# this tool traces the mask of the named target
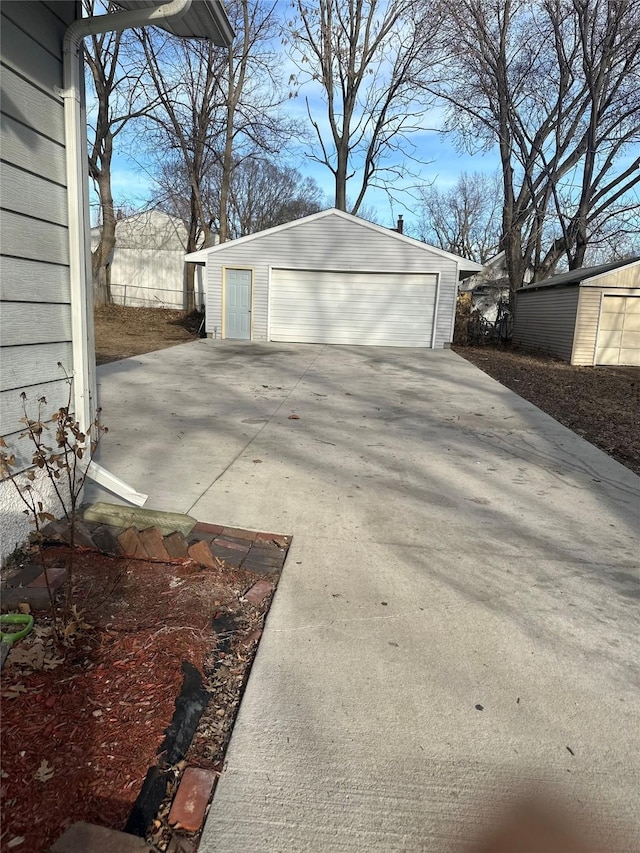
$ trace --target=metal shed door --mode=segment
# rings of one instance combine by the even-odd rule
[[[604,295],[598,333],[596,356],[596,364],[609,365],[627,365],[640,366],[640,296],[610,296]]]
[[[272,272],[270,300],[270,338],[274,341],[419,347],[430,347],[435,303],[437,278],[436,274],[340,272],[317,270],[277,269]]]

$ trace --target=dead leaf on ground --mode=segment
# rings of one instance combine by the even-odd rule
[[[17,698],[21,694],[26,692],[26,688],[21,684],[15,684],[1,692],[0,695],[3,698]]]
[[[10,653],[9,660],[12,665],[37,670],[43,668],[45,657],[45,648],[41,641],[37,640],[29,646],[17,646],[12,648]]]
[[[296,414],[292,414],[288,416],[288,419],[293,420],[297,420],[301,418]]]
[[[54,773],[54,768],[50,765],[46,759],[43,759],[38,769],[34,775],[35,780],[43,783],[49,781],[53,777]]]

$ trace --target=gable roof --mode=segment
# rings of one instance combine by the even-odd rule
[[[330,208],[302,218],[224,243],[197,251],[185,256],[186,262],[205,263],[209,254],[222,251],[231,246],[248,243],[268,235],[275,234],[332,216],[336,216],[369,229],[388,239],[398,240],[406,244],[453,261],[457,263],[461,272],[477,272],[483,269],[481,265],[436,247],[399,233],[394,230],[373,223],[359,217],[334,208]]]
[[[527,291],[556,286],[578,284],[597,277],[625,266],[632,265],[640,260],[640,256],[630,258],[590,267],[584,267],[559,274],[542,281],[529,284],[520,289],[522,291]]]

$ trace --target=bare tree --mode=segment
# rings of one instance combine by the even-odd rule
[[[475,173],[469,175],[462,173],[452,188],[441,190],[434,186],[422,188],[421,201],[418,212],[420,239],[426,242],[434,243],[445,250],[483,264],[497,253],[500,241],[500,190],[498,176]]]
[[[257,151],[263,156],[283,152],[301,128],[280,109],[286,98],[281,79],[282,61],[274,47],[280,26],[276,16],[277,0],[234,0],[227,8],[238,36],[235,44],[229,49],[224,96],[225,121],[221,156],[219,211],[219,240],[224,243],[230,236],[230,197],[234,171],[248,158],[253,159]]]
[[[305,178],[294,168],[279,165],[260,159],[244,159],[234,172],[229,194],[230,236],[236,238],[291,221],[322,210],[322,193],[318,185],[310,178]]]
[[[153,138],[160,153],[159,161],[172,160],[180,162],[187,180],[187,200],[185,221],[187,225],[187,252],[195,251],[201,242],[206,246],[213,243],[211,223],[206,216],[201,187],[204,176],[215,154],[215,145],[211,144],[223,131],[223,122],[220,113],[220,91],[226,60],[226,50],[217,48],[208,40],[182,40],[156,30],[144,30],[138,33],[142,51],[141,75],[146,72],[145,81],[151,99],[157,99],[158,107],[147,115],[147,139]],[[189,264],[186,277],[186,309],[195,309],[194,268]],[[156,133],[150,132],[149,127],[155,128]]]
[[[291,55],[299,70],[295,82],[300,86],[320,86],[327,113],[321,117],[307,98],[305,106],[318,144],[308,156],[329,169],[335,180],[335,207],[347,210],[347,184],[354,178],[356,182],[355,200],[349,209],[357,213],[369,186],[383,186],[390,191],[393,182],[406,175],[406,159],[415,156],[409,137],[421,127],[429,99],[424,88],[416,89],[416,80],[425,81],[425,76],[436,59],[439,24],[438,3],[427,0],[293,0],[294,16],[288,25],[288,41]]]
[[[245,156],[231,169],[227,206],[228,227],[227,234],[229,239],[234,239],[306,216],[322,209],[324,200],[320,187],[310,178],[303,177],[297,169],[287,166],[281,166],[264,158],[262,152],[257,150],[254,157]],[[179,161],[165,162],[158,180],[161,188],[154,202],[158,207],[184,220],[188,215],[185,203],[188,191],[188,181],[184,167]],[[222,176],[222,167],[218,163],[208,171],[201,185],[201,190],[206,217],[212,222],[216,221],[219,211]]]
[[[271,153],[285,146],[294,128],[294,124],[277,110],[283,98],[278,87],[279,64],[273,46],[273,39],[277,31],[274,4],[265,0],[237,0],[227,4],[227,11],[238,37],[230,49],[217,49],[209,43],[185,42],[158,32],[143,32],[140,36],[148,84],[161,106],[150,114],[148,125],[155,124],[158,150],[158,178],[167,191],[166,204],[175,193],[170,181],[175,172],[187,178],[189,202],[185,214],[188,231],[188,252],[211,244],[217,231],[220,241],[227,239],[229,228],[229,192],[233,171],[245,156],[252,156],[256,149]],[[210,197],[205,201],[209,175],[220,175],[219,192],[215,206]],[[188,308],[194,304],[194,268],[188,264],[186,287]]]
[[[95,106],[88,123],[89,149],[89,176],[93,180],[100,203],[100,238],[97,246],[92,252],[92,273],[95,305],[102,305],[111,301],[108,264],[115,245],[115,229],[116,219],[111,178],[111,170],[115,138],[122,132],[129,121],[144,112],[145,105],[136,105],[137,79],[121,64],[121,49],[124,37],[122,33],[108,33],[90,36],[85,43],[85,60],[89,70],[95,96]],[[92,0],[82,0],[86,13],[90,15],[110,9],[110,5]]]
[[[521,287],[527,267],[533,267],[536,280],[549,276],[563,255],[571,269],[582,265],[592,230],[611,214],[619,214],[638,204],[629,196],[640,179],[640,159],[634,149],[640,139],[640,0],[450,0],[444,25],[450,48],[449,80],[433,88],[450,104],[447,127],[455,131],[470,150],[498,145],[503,189],[502,218],[502,242],[512,288]]]

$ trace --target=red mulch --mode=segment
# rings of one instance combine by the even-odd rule
[[[2,812],[0,850],[34,853],[47,848],[71,822],[86,821],[122,830],[150,765],[158,764],[158,754],[182,684],[181,661],[190,660],[200,671],[217,642],[210,620],[220,610],[237,614],[241,624],[234,642],[239,649],[247,649],[246,640],[260,624],[262,614],[238,598],[257,580],[251,573],[226,567],[205,570],[197,564],[171,565],[106,557],[97,553],[81,552],[76,557],[74,599],[88,625],[73,635],[71,647],[61,649],[51,639],[39,638],[51,617],[37,613],[35,633],[15,646],[27,652],[35,644],[45,643],[45,667],[14,664],[11,652],[2,673],[2,778],[0,788]],[[240,695],[224,703],[225,733],[230,731]],[[236,674],[241,683],[253,657],[252,652],[234,655],[236,671],[241,658],[241,672]],[[56,548],[56,556],[65,560],[67,548]],[[219,755],[206,756],[204,763],[222,759]]]

